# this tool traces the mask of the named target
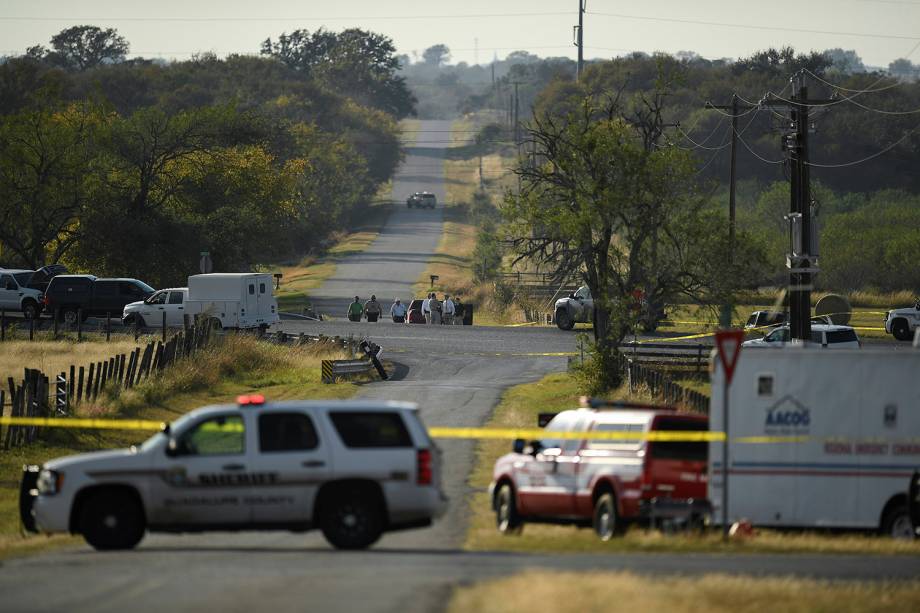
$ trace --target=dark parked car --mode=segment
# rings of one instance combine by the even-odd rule
[[[88,317],[120,317],[126,304],[146,299],[156,291],[152,287],[136,279],[122,278],[98,278],[92,275],[59,275],[52,278],[45,292],[44,301],[45,310],[70,325],[75,324],[81,312],[84,320]]]
[[[425,324],[426,322],[425,318],[422,312],[422,307],[423,299],[415,299],[411,301],[407,314],[406,323],[411,324]]]

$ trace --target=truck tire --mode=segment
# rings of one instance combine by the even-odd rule
[[[902,341],[908,341],[912,340],[912,336],[908,322],[902,318],[898,318],[892,324],[892,334],[895,339]]]
[[[134,548],[143,538],[146,528],[143,510],[136,497],[123,490],[103,490],[93,494],[84,504],[80,514],[79,528],[88,544],[97,550],[125,550]]]
[[[882,535],[886,535],[898,539],[911,539],[915,537],[913,526],[907,508],[906,504],[895,504],[885,515],[882,521],[880,531]]]
[[[33,300],[25,300],[22,304],[22,312],[25,319],[39,319],[40,309],[38,303]]]
[[[557,309],[554,319],[558,328],[562,330],[572,330],[575,324],[574,320],[569,313],[567,309]]]
[[[75,326],[78,322],[79,317],[79,313],[77,309],[73,308],[65,308],[62,310],[61,321],[68,326]]]
[[[496,494],[493,504],[496,515],[496,526],[499,532],[505,535],[511,535],[520,534],[523,527],[523,523],[517,511],[514,491],[510,483],[505,482],[501,484]]]
[[[595,503],[594,511],[592,519],[592,526],[595,532],[602,541],[607,541],[616,536],[622,533],[622,523],[617,513],[616,501],[613,493],[607,491],[600,495]]]
[[[351,487],[338,490],[329,494],[329,498],[321,501],[319,512],[319,526],[326,540],[337,549],[353,550],[366,549],[376,542],[382,534],[384,527],[384,512],[378,495],[365,488]]]

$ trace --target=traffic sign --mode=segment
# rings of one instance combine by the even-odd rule
[[[726,386],[730,385],[732,380],[733,374],[741,351],[741,347],[744,337],[744,331],[737,329],[731,330],[723,330],[716,333],[715,340],[718,353],[720,359],[725,373],[726,381]]]

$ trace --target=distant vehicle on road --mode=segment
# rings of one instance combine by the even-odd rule
[[[763,351],[741,351],[729,390],[730,465],[728,522],[748,518],[755,526],[876,530],[892,536],[912,538],[913,531],[908,513],[907,494],[910,478],[920,463],[918,392],[914,382],[920,369],[920,352],[866,348],[859,351],[825,351],[812,345],[793,352]],[[709,497],[714,507],[713,519],[720,523],[722,495],[722,442],[710,443]],[[725,376],[719,360],[715,360],[711,394],[710,428],[721,432]],[[778,437],[771,443],[766,437]]]
[[[155,327],[162,327],[165,315],[166,327],[178,327],[184,325],[185,305],[188,295],[188,288],[170,288],[157,291],[144,300],[130,303],[124,306],[122,317],[124,326]]]
[[[812,323],[811,328],[811,343],[828,349],[857,349],[862,346],[854,327],[820,323]],[[779,348],[792,343],[790,327],[787,323],[770,332],[762,338],[745,341],[742,345],[746,347],[768,347]]]
[[[634,440],[553,439],[554,432],[577,432],[586,431],[640,433],[659,431],[706,431],[709,425],[705,416],[681,413],[666,407],[653,408],[577,409],[564,411],[554,416],[546,426],[546,438],[528,443],[520,439],[514,441],[513,452],[496,460],[490,492],[498,530],[503,533],[515,533],[527,522],[591,525],[601,539],[607,540],[620,533],[630,523],[650,519],[653,513],[657,518],[682,517],[691,521],[705,514],[707,442],[650,442]]]
[[[411,195],[410,195],[406,202],[408,208],[425,208],[434,209],[437,202],[436,196],[429,192],[417,192]]]
[[[413,299],[411,302],[407,312],[406,323],[409,324],[423,324],[427,323],[422,311],[422,307],[423,299]]]
[[[447,500],[440,488],[441,458],[413,404],[381,401],[297,401],[266,403],[260,395],[240,396],[237,405],[208,406],[188,413],[137,448],[82,454],[47,461],[40,469],[25,470],[22,489],[27,494],[20,515],[27,529],[47,533],[81,533],[90,545],[102,551],[134,548],[147,532],[197,532],[213,530],[288,530],[297,532],[318,528],[332,545],[341,549],[364,549],[376,542],[384,532],[428,526],[445,511]]]
[[[81,312],[84,320],[89,317],[103,317],[120,316],[126,304],[147,298],[155,292],[153,288],[139,280],[127,278],[98,278],[92,275],[57,275],[52,278],[44,294],[44,307],[46,311],[60,317],[65,324],[72,325],[76,323]]]
[[[912,307],[890,310],[886,313],[885,324],[885,330],[897,340],[906,341],[912,340],[920,323],[920,300]]]

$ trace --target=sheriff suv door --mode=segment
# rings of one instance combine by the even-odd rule
[[[151,489],[151,523],[163,525],[212,526],[248,524],[251,519],[249,499],[252,492],[251,484],[259,478],[248,461],[247,450],[246,424],[240,412],[207,416],[174,435],[168,447],[158,479],[153,482]]]
[[[254,471],[267,477],[263,481],[254,484],[252,500],[254,521],[261,524],[270,523],[298,523],[309,522],[312,518],[314,501],[320,485],[329,478],[332,469],[329,445],[325,443],[316,420],[303,410],[291,409],[268,409],[257,414],[258,448],[253,460]]]

